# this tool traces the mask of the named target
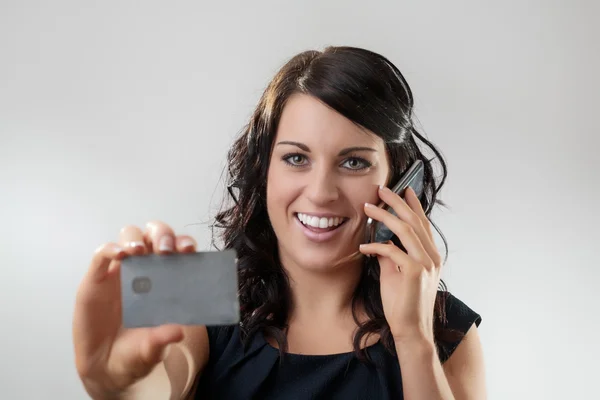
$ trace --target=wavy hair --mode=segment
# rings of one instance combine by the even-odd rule
[[[424,191],[420,199],[428,219],[435,204],[446,205],[437,197],[447,177],[446,164],[438,149],[416,130],[413,121],[413,94],[407,82],[396,66],[383,56],[367,50],[353,47],[328,47],[322,51],[305,51],[293,57],[279,70],[262,95],[248,123],[232,146],[227,156],[228,168],[227,182],[229,193],[213,224],[213,245],[218,248],[215,239],[219,239],[225,248],[236,250],[238,258],[240,311],[242,339],[247,345],[255,333],[262,333],[276,339],[282,357],[287,349],[286,333],[291,299],[290,287],[287,275],[279,260],[277,240],[268,217],[266,203],[267,172],[278,124],[287,99],[294,93],[303,93],[316,98],[350,120],[374,133],[383,140],[390,159],[391,184],[395,183],[414,161],[422,160],[425,166]],[[353,295],[352,306],[353,315],[358,327],[353,340],[354,350],[361,359],[368,355],[359,346],[370,334],[379,334],[382,342],[389,351],[395,353],[393,338],[383,312],[378,277],[379,266],[376,258],[362,257],[363,273]],[[441,280],[434,313],[434,331],[436,340],[455,340],[458,333],[446,328],[445,303],[447,293],[445,284]],[[363,306],[368,318],[366,322],[358,322],[357,313],[359,304]],[[420,150],[417,140],[434,154],[431,160]],[[441,176],[437,178],[434,173],[434,161],[441,167]],[[447,242],[438,227],[431,222],[443,240],[447,256]]]

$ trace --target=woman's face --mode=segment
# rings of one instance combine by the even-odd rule
[[[278,240],[281,262],[288,268],[293,265],[304,268],[321,269],[331,267],[340,259],[356,251],[363,240],[366,221],[364,210],[364,202],[378,203],[377,187],[387,181],[389,166],[383,141],[376,135],[356,125],[315,98],[304,94],[295,94],[289,98],[282,114],[276,135],[267,177],[267,205],[269,218]]]

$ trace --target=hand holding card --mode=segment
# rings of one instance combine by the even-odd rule
[[[185,235],[176,235],[168,225],[160,222],[150,222],[144,231],[132,224],[120,230],[118,243],[107,243],[99,247],[93,255],[91,263],[78,288],[73,319],[73,338],[77,371],[86,389],[92,398],[116,398],[125,393],[137,382],[149,375],[166,357],[168,346],[187,340],[206,341],[206,328],[201,325],[237,323],[239,310],[237,299],[237,270],[234,251],[197,253],[195,239]]]

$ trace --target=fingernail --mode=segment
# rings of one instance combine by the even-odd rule
[[[366,206],[364,207],[371,208],[376,207],[372,204],[367,202],[368,203],[363,204]]]
[[[144,247],[144,243],[139,241],[133,241],[125,244],[126,247],[133,248],[140,247]]]
[[[189,247],[194,247],[195,245],[194,241],[190,238],[182,238],[180,244],[182,245],[180,246],[185,248]]]
[[[173,239],[170,235],[166,235],[162,237],[161,236],[159,243],[159,250],[162,251],[173,251],[174,246],[173,245]]]
[[[388,191],[390,190],[387,186],[383,185],[380,185],[379,188],[381,191]]]

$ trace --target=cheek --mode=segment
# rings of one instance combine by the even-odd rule
[[[364,204],[367,203],[378,205],[381,201],[378,194],[378,189],[380,184],[384,184],[383,179],[380,183],[377,179],[367,179],[359,184],[356,182],[352,182],[343,189],[350,203],[359,215],[364,215]]]
[[[276,168],[270,168],[267,178],[267,203],[268,213],[271,217],[285,214],[288,207],[293,200],[294,194],[294,180],[285,175],[280,168],[274,167]]]

